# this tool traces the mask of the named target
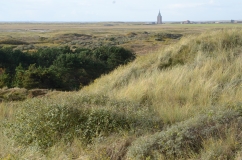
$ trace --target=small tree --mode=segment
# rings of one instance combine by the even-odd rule
[[[25,71],[21,64],[21,62],[17,68],[16,66],[15,73],[16,71],[14,80],[13,85],[13,86],[17,87],[21,87],[19,88],[23,87],[23,83]]]
[[[9,76],[6,72],[5,74],[5,70],[1,68],[0,69],[0,88],[4,87],[9,85]]]
[[[24,73],[24,77],[22,83],[24,88],[30,89],[33,88],[58,88],[56,89],[60,88],[60,81],[61,81],[56,75],[53,70],[46,68],[36,67],[35,64],[33,64],[29,66],[28,71],[27,69]]]

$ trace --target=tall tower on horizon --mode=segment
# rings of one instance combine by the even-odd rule
[[[157,17],[157,24],[162,24],[162,17],[159,9],[159,13]]]

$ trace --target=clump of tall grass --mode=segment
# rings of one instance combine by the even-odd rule
[[[209,159],[213,160],[222,159],[235,159],[237,153],[241,148],[240,144],[241,140],[241,133],[242,135],[241,128],[237,126],[239,125],[232,125],[230,128],[225,131],[225,136],[218,138],[211,138],[203,141],[203,148],[197,158],[204,159]]]

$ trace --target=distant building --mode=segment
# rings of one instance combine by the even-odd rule
[[[186,20],[186,21],[181,22],[181,24],[191,24],[191,21],[190,20]]]
[[[155,22],[149,22],[145,23],[145,25],[155,25],[157,23]]]
[[[159,13],[157,17],[157,24],[162,24],[162,17],[160,11],[159,12]]]
[[[236,20],[231,20],[231,23],[242,23],[242,21]]]

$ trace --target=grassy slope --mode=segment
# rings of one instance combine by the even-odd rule
[[[159,112],[164,121],[173,123],[174,122],[183,120],[211,107],[215,105],[222,105],[240,102],[242,99],[241,76],[242,62],[241,60],[242,40],[241,34],[242,30],[234,29],[230,30],[222,30],[205,33],[197,37],[188,37],[184,38],[177,44],[166,48],[156,53],[150,54],[144,57],[139,57],[135,62],[123,67],[119,68],[110,74],[102,77],[89,86],[84,88],[83,92],[88,92],[98,94],[104,94],[117,99],[128,99],[137,102],[148,102],[153,108]]]
[[[51,96],[50,98],[28,100],[24,102],[12,103],[2,103],[0,107],[0,119],[13,118],[14,107],[18,109],[27,105],[32,105],[36,103],[40,106],[45,106],[53,104],[61,104],[74,107],[90,107],[94,110],[98,110],[104,108],[113,112],[126,114],[129,117],[134,117],[142,123],[149,121],[153,126],[146,128],[142,125],[143,129],[135,130],[135,132],[126,131],[111,134],[108,137],[93,143],[90,148],[83,146],[78,138],[70,145],[66,145],[61,142],[51,147],[45,155],[37,149],[33,147],[21,147],[0,135],[0,158],[14,157],[18,159],[23,158],[33,159],[38,157],[44,159],[65,159],[78,158],[83,159],[104,158],[108,156],[112,159],[120,157],[130,159],[141,159],[148,158],[155,159],[170,158],[219,159],[240,159],[242,154],[241,145],[241,114],[236,109],[241,109],[242,93],[242,29],[225,29],[223,30],[211,31],[203,33],[199,36],[191,36],[182,38],[179,43],[170,46],[157,52],[144,56],[138,57],[136,61],[126,66],[121,66],[109,75],[105,75],[98,79],[92,84],[84,88],[79,92],[70,94],[66,93]],[[155,123],[160,120],[164,123],[164,132],[156,128]],[[157,121],[152,119],[157,116]]]

